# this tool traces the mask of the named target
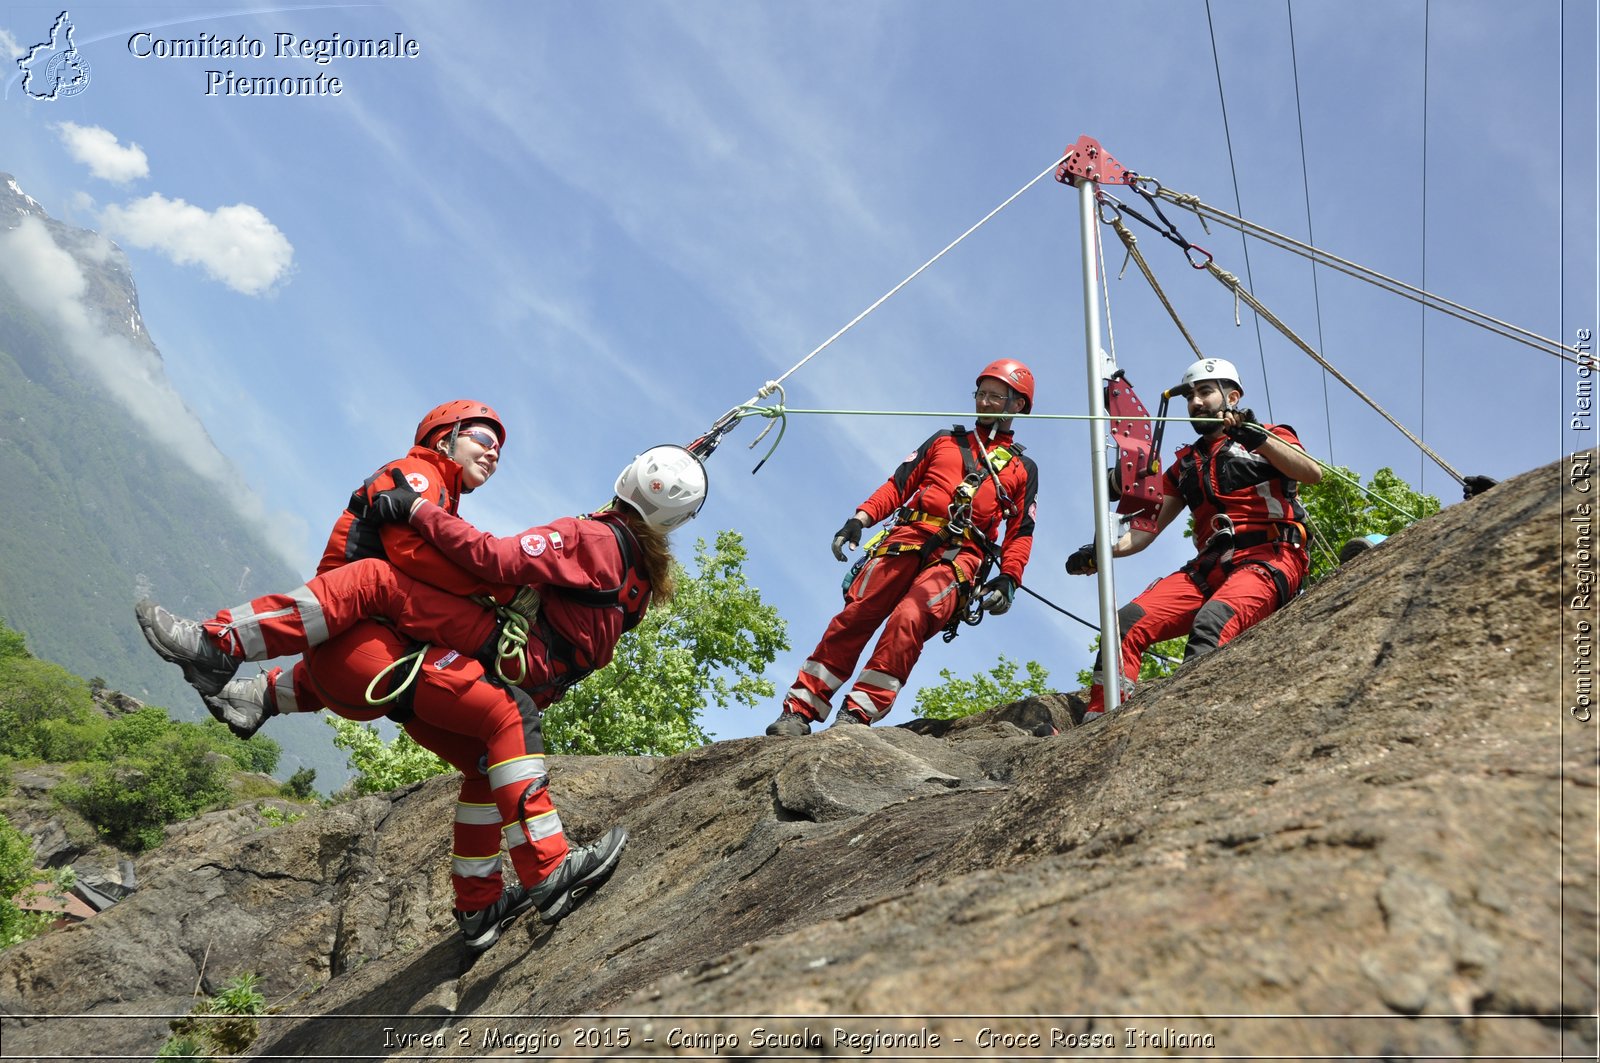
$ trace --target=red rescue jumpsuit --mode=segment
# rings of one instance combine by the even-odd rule
[[[1188,634],[1185,660],[1212,652],[1280,608],[1296,595],[1308,569],[1306,513],[1298,497],[1298,482],[1278,472],[1265,457],[1218,433],[1179,450],[1163,477],[1163,495],[1183,498],[1194,518],[1198,556],[1177,572],[1156,581],[1118,612],[1124,693],[1130,692],[1139,674],[1143,652],[1153,643]],[[1103,667],[1097,662],[1085,719],[1104,713]],[[1297,449],[1301,445],[1292,427],[1285,425],[1261,426]]]
[[[513,589],[476,579],[452,564],[412,528],[402,524],[379,525],[359,517],[353,508],[346,508],[335,523],[316,573],[320,575],[362,558],[387,559],[409,576],[462,596],[485,595],[500,601],[508,600]],[[462,469],[457,463],[428,448],[416,446],[400,459],[384,464],[352,494],[351,505],[362,510],[374,493],[393,487],[390,470],[398,470],[414,490],[452,514],[458,510]],[[303,626],[300,633],[311,648],[329,638],[313,600],[303,587],[287,595],[266,596],[236,610],[224,610],[207,627],[218,636],[224,627],[235,626],[242,657],[255,661],[294,652],[267,652],[254,634],[258,607],[273,614],[272,618]],[[313,712],[330,703],[328,695],[316,688],[311,664],[317,650],[311,649],[290,671],[274,668],[268,674],[278,713]],[[360,699],[344,707],[356,713],[365,702]],[[386,641],[382,632],[373,631],[369,637],[379,643]]]
[[[1020,584],[1031,550],[1036,511],[1038,468],[1014,443],[1012,433],[979,425],[975,432],[943,430],[926,439],[859,508],[874,525],[903,507],[902,520],[870,554],[845,593],[846,604],[830,623],[785,698],[784,708],[818,721],[828,718],[832,696],[850,675],[873,632],[883,623],[883,633],[846,699],[850,710],[872,723],[887,715],[928,639],[951,619],[962,595],[982,565],[982,549],[973,535],[938,540],[925,555],[921,547],[942,534],[956,492],[970,472],[982,470],[980,451],[989,458],[1009,506],[997,496],[994,478],[984,472],[970,504],[972,527],[993,543],[1004,520],[1007,533],[1000,549],[1000,573]]]
[[[503,540],[489,536],[439,506],[423,506],[411,525],[465,570],[497,585],[513,582],[538,588],[543,601],[524,654],[525,679],[517,689],[489,681],[474,653],[491,644],[497,623],[493,611],[410,577],[376,559],[361,559],[323,573],[290,595],[266,596],[207,623],[225,652],[274,656],[304,651],[316,639],[327,639],[313,659],[312,677],[342,716],[372,720],[394,705],[349,709],[368,703],[368,684],[394,662],[423,643],[431,643],[403,703],[407,733],[463,772],[455,823],[451,874],[460,909],[487,908],[501,893],[499,852],[502,836],[523,884],[536,884],[558,866],[569,849],[548,792],[538,709],[558,699],[572,680],[609,662],[621,633],[648,607],[650,587],[625,563],[611,514],[592,519],[566,518]],[[627,605],[598,606],[580,597],[625,588]],[[409,666],[394,669],[375,693],[384,694],[410,673]],[[393,627],[362,621],[380,615],[391,619]]]

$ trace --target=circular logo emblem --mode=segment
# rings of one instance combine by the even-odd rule
[[[430,483],[426,476],[419,473],[412,473],[406,476],[406,482],[412,489],[420,494],[424,493],[428,490]]]
[[[649,483],[649,488],[652,493],[660,493],[663,489],[664,485],[662,481],[658,479],[654,479]]]
[[[539,557],[545,550],[547,545],[544,536],[537,534],[529,534],[521,537],[519,541],[523,551],[530,557]]]

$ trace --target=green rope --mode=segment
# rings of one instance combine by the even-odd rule
[[[527,643],[529,624],[528,618],[512,609],[501,607],[495,610],[503,621],[497,643],[496,673],[502,681],[511,686],[519,686],[526,676],[526,660],[524,651]],[[514,658],[518,664],[515,678],[507,674],[504,662]]]
[[[432,648],[428,644],[393,661],[378,673],[368,684],[365,694],[367,704],[371,706],[384,705],[397,699],[415,682],[422,666],[425,655]],[[389,694],[380,698],[375,695],[375,691],[379,684],[389,673],[407,663],[411,661],[411,670],[404,680]]]
[[[860,410],[837,409],[799,409],[780,405],[766,406],[747,404],[735,408],[736,419],[743,419],[756,416],[781,419],[790,414],[805,415],[888,417],[921,417],[963,420],[978,416],[971,410],[960,412]],[[1106,421],[1110,420],[1188,422],[1193,420],[1187,416],[1163,417],[1130,417],[1102,415],[1036,414],[1005,414],[1006,420],[1057,420]]]
[[[766,406],[746,404],[735,408],[736,418],[741,419],[757,416],[782,420],[789,414],[802,415],[879,417],[921,417],[963,420],[976,416],[973,411],[951,412],[823,409],[797,409],[782,405]],[[1127,421],[1190,423],[1197,421],[1214,421],[1221,424],[1220,418],[1192,418],[1185,416],[1111,417],[1107,415],[1039,414],[1011,414],[1006,419],[1050,421],[1109,421],[1113,419]],[[1347,476],[1337,468],[1301,450],[1323,469],[1354,487],[1365,496],[1390,508],[1413,523],[1419,519],[1389,500],[1370,491],[1356,479]],[[763,464],[771,454],[771,450],[762,460]]]

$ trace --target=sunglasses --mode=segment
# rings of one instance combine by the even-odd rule
[[[498,450],[500,446],[500,441],[496,435],[488,429],[476,426],[461,428],[458,433],[458,438],[464,438],[472,441],[486,450]]]

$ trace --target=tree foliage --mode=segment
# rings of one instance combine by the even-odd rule
[[[1025,675],[1017,675],[1017,663],[1002,654],[991,670],[966,678],[956,677],[948,667],[940,670],[941,684],[922,688],[917,695],[914,711],[918,717],[936,719],[954,719],[1030,697],[1051,693],[1047,670],[1039,662],[1030,660],[1023,667]]]
[[[189,818],[226,800],[228,788],[220,757],[200,727],[175,725],[137,748],[136,754],[112,760],[91,763],[76,770],[72,778],[57,788],[57,797],[95,826],[96,832],[119,847],[138,852],[161,843],[164,825]]]
[[[14,901],[18,891],[47,877],[33,866],[33,846],[28,838],[15,828],[6,817],[0,814],[0,949],[35,937],[48,928],[50,921],[48,916],[23,910]]]
[[[96,708],[89,683],[60,666],[32,657],[20,636],[0,621],[0,763],[15,759],[72,765],[68,780],[54,796],[86,818],[106,840],[136,851],[159,842],[165,825],[197,814],[227,798],[228,763],[244,770],[271,772],[282,749],[268,738],[243,742],[214,720],[201,724],[173,721],[162,708],[150,706],[110,718]]]
[[[1371,534],[1392,535],[1416,520],[1438,513],[1441,504],[1436,496],[1419,493],[1387,467],[1377,470],[1362,490],[1359,477],[1347,468],[1334,466],[1326,470],[1320,483],[1301,485],[1299,492],[1320,542],[1311,552],[1310,582],[1315,582],[1336,568],[1338,552],[1348,540]]]
[[[1141,662],[1139,682],[1164,678],[1175,672],[1182,662],[1187,644],[1187,635],[1155,643],[1147,650]],[[1077,672],[1077,679],[1081,688],[1087,688],[1093,684],[1093,669],[1082,669]],[[1098,657],[1102,638],[1098,634],[1089,644],[1089,651]]]
[[[402,786],[451,771],[451,766],[402,731],[394,741],[386,741],[374,725],[331,716],[324,718],[336,732],[334,743],[336,747],[346,750],[350,767],[355,774],[349,786],[357,794],[385,793]]]
[[[775,688],[761,673],[788,644],[785,623],[775,608],[762,602],[759,590],[747,584],[742,568],[748,554],[738,533],[724,529],[709,549],[703,539],[695,541],[695,573],[676,565],[678,593],[668,607],[654,609],[619,642],[613,662],[572,689],[545,713],[544,734],[549,750],[560,753],[669,755],[710,741],[699,720],[709,704],[725,707],[733,702],[753,706],[775,697]]]

